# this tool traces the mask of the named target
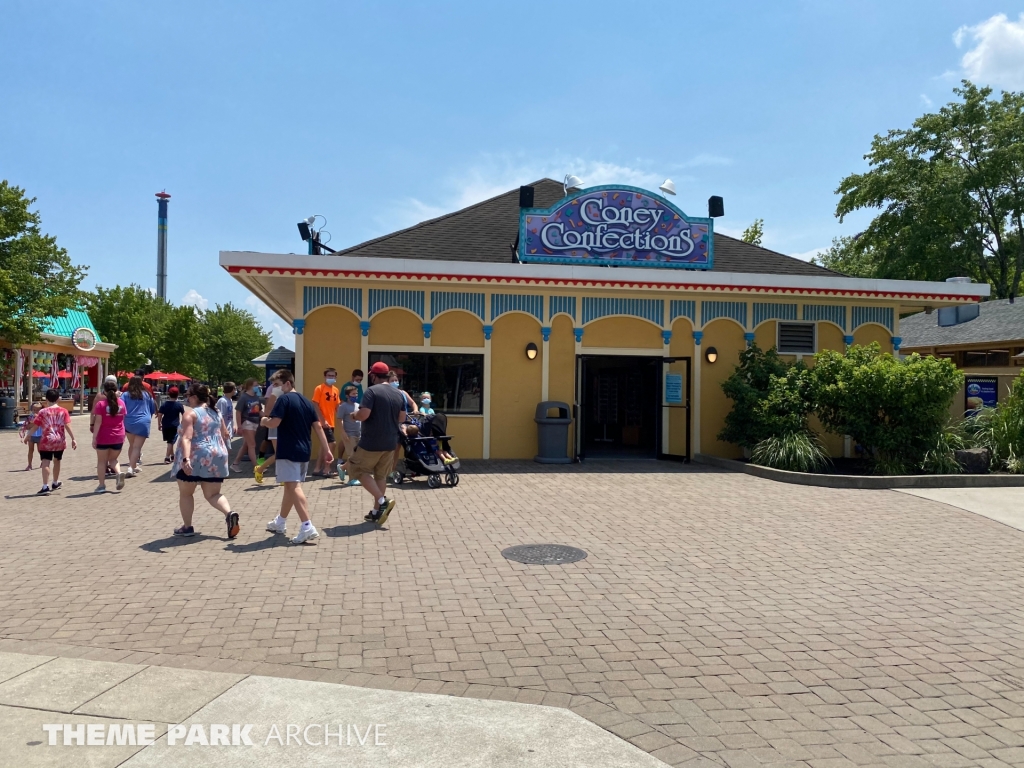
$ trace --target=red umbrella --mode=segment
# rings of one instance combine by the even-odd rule
[[[166,380],[167,374],[163,372],[159,371],[154,371],[145,375],[144,379]]]
[[[192,377],[186,376],[176,372],[171,372],[173,373],[164,374],[164,378],[169,381],[186,381]]]
[[[33,371],[32,378],[46,378],[46,379],[50,378],[50,374],[40,371]]]
[[[58,374],[58,378],[62,378],[63,379],[68,378],[72,378],[73,374],[69,371],[65,370],[61,370]]]

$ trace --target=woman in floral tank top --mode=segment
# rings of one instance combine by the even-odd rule
[[[228,539],[234,539],[239,531],[239,515],[231,511],[229,502],[221,492],[222,482],[229,475],[228,456],[228,431],[206,385],[194,384],[188,390],[186,401],[189,408],[181,419],[171,474],[177,480],[179,489],[179,504],[183,525],[173,531],[175,536],[195,536],[192,520],[194,509],[194,496],[197,485],[201,487],[208,503],[225,515]]]

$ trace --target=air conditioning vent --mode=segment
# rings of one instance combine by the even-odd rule
[[[788,354],[813,354],[815,350],[815,326],[811,323],[778,323],[778,341],[777,348],[779,353]]]

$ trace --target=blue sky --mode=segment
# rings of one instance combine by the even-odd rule
[[[765,220],[767,247],[807,258],[837,235],[855,233],[867,218],[836,221],[834,190],[843,176],[861,169],[871,138],[948,101],[961,76],[1002,88],[1024,89],[1024,2],[913,2],[731,2],[303,3],[47,3],[0,0],[0,175],[37,197],[45,229],[91,270],[86,285],[155,284],[156,191],[170,192],[169,299],[248,305],[274,332],[277,343],[291,343],[287,327],[216,265],[220,249],[304,253],[294,222],[314,213],[326,215],[333,247],[349,246],[534,180],[573,172],[589,184],[622,182],[655,189],[666,176],[675,180],[682,209],[703,216],[709,194],[724,195],[727,215],[715,226],[736,235],[757,216]]]

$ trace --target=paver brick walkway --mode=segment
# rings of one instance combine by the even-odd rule
[[[295,548],[264,532],[282,491],[234,478],[224,488],[242,520],[242,536],[228,543],[219,514],[197,504],[196,539],[174,539],[176,488],[153,463],[119,495],[92,496],[94,455],[88,447],[68,456],[62,493],[37,500],[38,473],[4,472],[0,521],[8,536],[0,556],[0,649],[333,681],[366,686],[512,699],[567,707],[674,766],[1024,766],[1024,533],[945,505],[893,492],[805,488],[701,468],[659,463],[610,463],[554,468],[521,462],[472,463],[457,489],[428,490],[422,482],[397,489],[398,508],[383,531],[362,523],[369,495],[326,480],[308,484],[321,544]],[[577,545],[590,553],[582,562],[556,567],[524,566],[500,557],[507,545],[543,542]],[[0,433],[4,466],[24,467],[24,450],[13,433]],[[162,455],[162,446],[151,440],[147,459]]]

